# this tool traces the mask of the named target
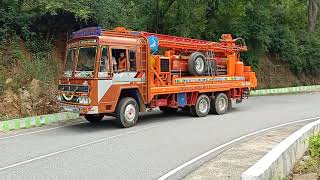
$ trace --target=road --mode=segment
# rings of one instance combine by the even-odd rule
[[[236,138],[264,128],[296,120],[320,116],[320,93],[301,94],[277,96],[253,97],[240,104],[234,105],[232,112],[222,116],[212,115],[202,118],[192,118],[181,112],[168,117],[160,112],[154,112],[141,115],[138,125],[128,129],[119,129],[112,124],[109,117],[105,121],[96,125],[85,123],[23,135],[15,137],[7,138],[10,134],[0,137],[0,179],[12,179],[16,180],[23,179],[73,179],[77,180],[82,179],[156,179],[189,160],[207,151]]]

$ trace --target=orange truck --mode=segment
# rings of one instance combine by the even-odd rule
[[[232,108],[232,99],[239,103],[250,94],[250,90],[257,86],[256,76],[249,66],[244,66],[240,59],[240,52],[247,51],[247,47],[241,38],[233,39],[230,34],[223,34],[219,42],[215,42],[136,31],[129,31],[122,27],[118,27],[113,30],[104,30],[99,27],[92,27],[82,29],[73,33],[67,43],[63,76],[59,79],[57,103],[66,110],[80,113],[90,122],[94,123],[102,120],[105,115],[115,116],[115,120],[118,125],[125,128],[133,126],[137,123],[139,113],[158,108],[165,113],[174,113],[179,109],[189,112],[194,117],[205,117],[210,113],[222,115]]]

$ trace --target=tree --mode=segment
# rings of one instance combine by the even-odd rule
[[[309,26],[309,30],[310,32],[314,32],[316,27],[317,20],[318,14],[318,7],[317,0],[309,0],[308,9],[308,16]]]

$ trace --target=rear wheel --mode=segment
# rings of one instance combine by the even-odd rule
[[[199,96],[195,105],[193,106],[191,106],[190,111],[191,115],[197,117],[203,117],[207,116],[210,110],[210,101],[208,96],[204,94],[203,94]]]
[[[210,112],[214,113],[215,114],[221,115],[226,113],[230,107],[230,105],[231,99],[230,101],[225,93],[219,93],[219,95],[218,93],[214,99],[211,104],[211,108]]]
[[[124,128],[132,127],[133,126],[137,123],[138,117],[138,105],[135,99],[130,97],[126,97],[122,99],[121,99],[117,106],[116,113],[116,124],[121,127]]]
[[[172,114],[177,112],[178,108],[172,108],[163,106],[158,108],[164,113],[168,114]]]
[[[101,121],[103,119],[104,115],[102,114],[88,114],[84,115],[85,119],[90,122],[93,123],[97,123]]]

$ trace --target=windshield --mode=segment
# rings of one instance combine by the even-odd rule
[[[91,46],[89,47],[80,47],[79,50],[79,54],[78,59],[75,76],[78,77],[92,77],[93,75],[94,68],[96,55],[97,47],[98,46]]]
[[[71,77],[72,75],[72,73],[74,65],[76,50],[76,48],[71,48],[67,50],[66,62],[65,64],[64,73],[65,77]]]

